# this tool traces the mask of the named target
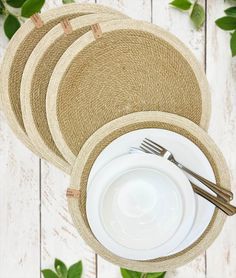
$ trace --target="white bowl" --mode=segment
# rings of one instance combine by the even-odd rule
[[[152,155],[140,154],[134,154],[132,155],[125,155],[113,160],[99,171],[91,182],[90,189],[87,196],[87,215],[90,226],[95,236],[105,247],[118,256],[129,259],[138,260],[148,260],[168,255],[172,251],[184,240],[191,228],[195,217],[195,200],[192,188],[186,176],[172,163],[163,158]]]

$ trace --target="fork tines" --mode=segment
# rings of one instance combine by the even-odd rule
[[[161,146],[149,139],[145,138],[141,144],[140,147],[143,151],[150,153],[156,154],[159,155],[163,153],[164,152],[166,151],[161,147]]]

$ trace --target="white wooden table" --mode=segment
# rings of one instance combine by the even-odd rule
[[[96,256],[82,240],[73,226],[67,208],[65,193],[70,179],[61,172],[46,162],[41,160],[24,147],[16,138],[8,126],[3,114],[0,112],[0,278],[40,278],[40,268],[52,267],[55,256],[70,264],[82,258],[84,265],[84,278],[121,278],[119,268]],[[97,3],[108,5],[114,7],[132,17],[152,22],[163,27],[181,39],[194,53],[206,71],[212,93],[212,116],[209,132],[224,154],[230,168],[232,176],[232,184],[235,185],[236,179],[236,60],[231,58],[229,47],[229,35],[217,28],[214,23],[215,19],[223,15],[226,5],[223,0],[212,0],[200,1],[206,6],[207,16],[206,26],[199,32],[194,30],[187,16],[173,9],[168,6],[169,0],[97,0]],[[223,231],[210,249],[188,265],[168,273],[167,278],[236,278],[236,216],[228,219]],[[0,53],[2,58],[7,42],[1,27],[0,40]],[[45,9],[61,5],[61,0],[48,0]],[[236,186],[233,191],[236,193]]]

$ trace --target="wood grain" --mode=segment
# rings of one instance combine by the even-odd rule
[[[28,150],[18,140],[10,129],[1,110],[0,113],[0,202],[0,278],[11,278],[15,277],[24,278],[40,278],[40,204],[39,197],[40,193],[39,188],[39,159]],[[0,60],[2,60],[8,41],[3,32],[3,21],[1,18],[0,23]]]
[[[0,193],[0,270],[0,278],[9,278],[15,277],[26,278],[40,278],[40,226],[39,217],[40,213],[39,208],[39,160],[17,140],[8,126],[2,112],[0,112]]]
[[[212,97],[212,118],[209,132],[223,153],[231,170],[232,182],[234,194],[236,193],[236,149],[235,147],[236,139],[236,60],[231,58],[229,43],[230,37],[229,33],[223,31],[215,26],[214,21],[223,15],[224,10],[228,4],[222,1],[218,1],[216,6],[212,1],[208,1],[207,12],[208,16],[207,25],[207,76],[211,85]],[[219,278],[223,277],[232,278],[236,276],[236,247],[235,235],[236,225],[236,218],[231,216],[227,221],[223,231],[219,237],[207,252],[207,278]]]
[[[189,19],[188,13],[183,13],[169,6],[169,0],[165,0],[161,1],[154,0],[152,9],[153,13],[152,17],[154,23],[162,27],[175,35],[190,48],[200,62],[203,68],[205,64],[205,29],[203,28],[197,32],[194,28],[192,24]],[[168,278],[173,278],[171,277],[180,278],[189,278],[187,277],[196,278],[201,278],[205,277],[205,253],[201,256],[200,256],[192,262],[182,267],[171,273],[168,273]],[[200,2],[204,5],[204,1]]]
[[[74,227],[67,209],[65,191],[69,183],[69,178],[57,169],[45,162],[40,160],[29,151],[17,140],[8,126],[2,112],[0,118],[0,173],[1,177],[0,188],[1,192],[0,197],[0,278],[40,278],[40,268],[52,267],[55,256],[63,260],[69,265],[82,258],[84,265],[84,278],[121,278],[119,268],[96,256],[93,252],[83,241]],[[209,133],[220,147],[225,156],[231,171],[235,195],[236,193],[236,150],[235,146],[236,138],[236,60],[231,58],[229,46],[229,35],[217,28],[214,23],[215,19],[223,15],[223,11],[227,5],[224,1],[201,1],[207,8],[207,21],[206,28],[202,28],[199,32],[195,31],[187,15],[169,7],[168,0],[97,0],[97,3],[107,5],[117,9],[136,19],[143,19],[156,24],[168,30],[182,40],[193,52],[206,71],[212,93],[212,119],[210,125]],[[167,278],[223,278],[236,278],[236,243],[235,238],[236,218],[230,217],[227,222],[223,232],[213,245],[207,252],[189,264],[185,266],[167,274]],[[3,56],[8,41],[2,32],[2,19],[0,25],[0,55]],[[61,0],[47,0],[44,10],[61,5]],[[76,1],[79,2],[94,3],[94,0]]]
[[[97,3],[113,7],[122,12],[135,19],[144,20],[151,22],[151,0],[138,0],[134,1],[126,0],[97,0]],[[116,278],[121,277],[119,267],[115,266],[110,263],[99,257],[98,258],[98,268],[97,270],[98,276],[96,277],[101,278]]]
[[[85,277],[96,277],[95,260],[95,254],[83,241],[80,237],[78,232],[73,225],[68,211],[66,198],[65,196],[66,190],[69,184],[69,177],[65,175],[59,170],[44,161],[43,160],[41,170],[41,202],[42,206],[41,215],[41,243],[42,265],[43,268],[51,267],[56,257],[64,261],[69,265],[79,260],[83,260]]]
[[[84,274],[83,278],[96,278],[96,258],[94,253],[83,241],[80,237],[78,232],[75,228],[72,223],[71,217],[68,211],[66,198],[65,196],[66,190],[69,184],[69,177],[65,175],[59,170],[42,160],[40,176],[41,178],[41,202],[42,206],[41,215],[41,268],[53,267],[53,262],[56,257],[64,261],[69,265],[79,260],[83,260]],[[44,8],[46,9],[61,6],[61,0],[56,0],[52,1],[48,0]],[[78,3],[94,3],[94,1],[81,1]]]

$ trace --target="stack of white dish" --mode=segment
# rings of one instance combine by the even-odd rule
[[[150,260],[176,253],[182,251],[196,241],[209,224],[215,209],[210,203],[194,194],[188,177],[174,164],[164,158],[140,152],[130,152],[130,147],[138,147],[144,138],[148,137],[161,144],[175,154],[179,161],[201,173],[208,178],[214,180],[214,175],[211,167],[206,157],[197,146],[185,137],[173,132],[162,129],[141,129],[126,134],[115,140],[102,151],[96,160],[89,176],[86,207],[89,224],[94,235],[108,250],[121,257],[134,260]]]

